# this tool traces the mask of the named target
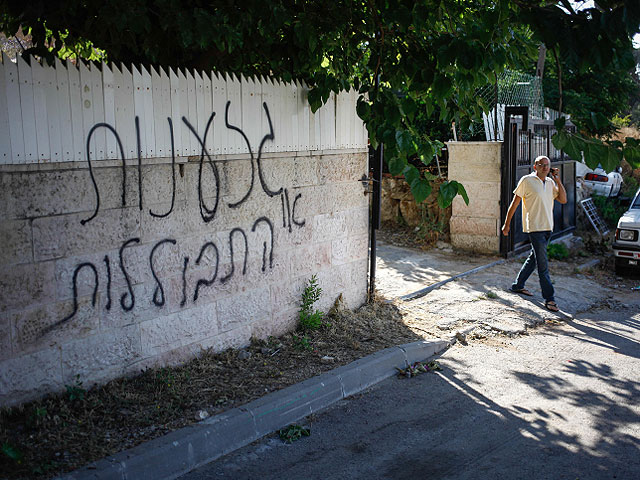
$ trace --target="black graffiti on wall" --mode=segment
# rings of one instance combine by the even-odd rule
[[[271,243],[269,253],[269,267],[272,268],[273,264],[273,247],[274,239],[273,230],[273,226],[270,220],[266,217],[259,217],[254,223],[252,228],[252,232],[255,232],[258,225],[263,222],[268,225],[271,236],[270,234]],[[267,244],[265,241],[263,244],[263,256],[262,271],[264,272],[266,268],[266,258]]]
[[[244,275],[246,274],[246,270],[248,255],[248,241],[245,232],[241,228],[237,228],[232,229],[229,235],[230,261],[230,269],[229,273],[221,278],[221,283],[225,283],[233,276],[235,268],[234,256],[233,241],[234,233],[240,233],[244,240],[244,260],[242,274]]]
[[[212,158],[206,143],[210,131],[213,127],[215,112],[211,112],[202,136],[185,116],[181,117],[183,122],[198,142],[201,148],[198,177],[198,198],[201,217],[207,223],[213,220],[217,212],[220,198],[220,176],[216,164]],[[229,208],[237,208],[247,201],[251,194],[254,186],[256,169],[262,189],[270,198],[279,195],[283,192],[283,187],[273,191],[267,184],[262,164],[262,153],[266,141],[275,139],[274,131],[268,107],[266,103],[262,105],[269,127],[269,132],[262,137],[255,157],[249,139],[243,130],[229,122],[229,111],[231,102],[227,101],[225,108],[225,128],[240,134],[246,144],[250,156],[251,170],[251,179],[249,189],[239,201],[228,203]],[[93,172],[90,148],[90,142],[97,129],[105,128],[113,134],[117,142],[122,164],[122,206],[126,207],[126,166],[124,150],[120,136],[114,127],[107,123],[101,122],[92,127],[87,137],[86,150],[88,167],[95,194],[95,205],[93,213],[89,218],[81,220],[82,226],[91,221],[98,215],[100,208],[100,192]],[[143,184],[142,151],[139,116],[135,116],[134,120],[136,139],[136,145],[138,180],[138,209],[143,210]],[[174,209],[176,189],[175,168],[175,147],[174,132],[172,120],[168,116],[169,133],[171,144],[172,168],[172,197],[170,209],[165,214],[158,214],[148,210],[151,216],[161,218],[168,216]],[[205,157],[214,177],[215,185],[215,204],[210,207],[204,202],[203,179]]]
[[[171,204],[169,209],[166,213],[162,214],[157,214],[153,212],[149,208],[149,213],[152,217],[161,218],[167,217],[173,210],[175,203],[176,188],[175,165],[175,146],[173,126],[172,120],[169,116],[167,119],[169,126],[171,147],[171,151],[172,161],[171,165],[172,173],[172,191]]]
[[[216,256],[215,267],[213,275],[210,279],[200,279],[197,281],[193,299],[194,304],[197,301],[199,293],[201,287],[208,287],[214,284],[217,276],[219,264],[219,252],[217,247],[214,242],[207,242],[202,246],[198,257],[196,261],[196,265],[200,265],[200,262],[207,248],[213,248]]]
[[[132,286],[130,277],[124,265],[123,255],[126,248],[135,243],[139,243],[141,239],[137,238],[132,238],[123,243],[119,251],[119,257],[120,267],[123,275],[127,284],[128,292],[122,294],[120,301],[121,308],[125,311],[130,311],[134,308],[135,304],[135,297]],[[128,295],[130,297],[130,301],[127,305],[127,299]]]
[[[43,335],[60,326],[73,318],[78,313],[78,286],[77,279],[78,275],[83,268],[88,268],[93,272],[94,282],[94,288],[92,298],[92,306],[95,307],[97,299],[97,295],[99,286],[99,278],[97,269],[93,263],[89,262],[84,262],[75,267],[75,269],[72,278],[73,300],[73,308],[71,313],[53,324],[45,328],[42,333]],[[107,304],[110,309],[110,300]]]
[[[187,119],[183,115],[182,120],[196,138],[202,147],[199,164],[198,185],[198,194],[200,211],[202,219],[206,222],[210,222],[215,216],[218,207],[220,187],[220,179],[217,167],[211,158],[206,147],[205,141],[202,140],[195,129]],[[207,157],[208,163],[214,175],[215,183],[216,199],[213,208],[209,208],[205,203],[202,188],[202,180],[204,161],[205,156]],[[215,112],[212,112],[205,128],[204,135],[203,135],[206,141],[208,132],[213,122],[215,116]]]
[[[153,295],[153,302],[156,306],[161,307],[165,304],[165,299],[164,290],[155,270],[153,263],[154,256],[157,249],[163,245],[169,243],[175,245],[177,240],[171,239],[165,239],[158,242],[152,249],[149,258],[150,269],[153,276],[157,284],[156,288]]]
[[[298,200],[302,197],[302,193],[297,194],[292,204],[290,203],[288,190],[285,188],[281,195],[281,199],[283,220],[283,227],[287,229],[287,226],[290,233],[292,230],[292,224],[298,227],[302,227],[306,224],[305,220],[300,220],[296,219],[296,208]]]
[[[84,225],[95,218],[97,216],[100,206],[100,193],[93,173],[90,152],[90,142],[93,135],[98,128],[105,128],[114,134],[120,152],[122,164],[122,207],[126,206],[126,168],[124,151],[120,137],[114,127],[106,123],[98,123],[91,128],[87,137],[86,150],[89,173],[94,187],[96,198],[96,202],[93,214],[89,218],[81,220],[81,224]]]
[[[246,276],[249,253],[249,240],[243,228],[235,227],[229,233],[228,242],[229,254],[229,271],[219,278],[220,252],[215,242],[207,241],[202,246],[193,267],[188,256],[182,257],[182,275],[180,307],[185,307],[189,301],[196,304],[204,289],[215,288],[216,283],[225,284],[236,274],[237,252],[233,246],[242,246],[243,260],[241,274]],[[265,180],[261,159],[265,141],[275,139],[270,115],[266,103],[262,104],[269,126],[269,133],[263,136],[256,155],[254,156],[248,137],[239,127],[232,125],[229,121],[230,102],[227,102],[225,110],[225,124],[228,129],[241,135],[250,154],[251,170],[251,180],[248,190],[239,201],[226,204],[230,208],[235,209],[245,203],[252,193],[255,181],[256,171],[263,191],[270,197],[280,196],[282,205],[283,227],[291,232],[292,226],[303,228],[306,222],[297,218],[296,207],[303,194],[298,193],[291,203],[288,189],[282,187],[276,191],[270,189]],[[201,218],[206,224],[214,219],[219,207],[220,177],[216,164],[211,157],[206,144],[215,116],[215,111],[209,117],[202,137],[186,117],[181,118],[201,147],[198,176],[198,199]],[[122,164],[122,207],[126,206],[126,174],[124,152],[119,135],[113,127],[105,123],[99,123],[90,130],[87,140],[87,159],[96,197],[96,203],[92,216],[81,221],[83,226],[98,215],[100,207],[100,193],[93,173],[89,145],[92,136],[98,128],[106,128],[114,135],[119,147]],[[259,216],[252,225],[251,232],[255,238],[269,238],[262,242],[262,272],[273,268],[274,254],[274,225],[267,216]],[[129,271],[126,266],[125,253],[128,248],[140,243],[140,238],[134,237],[123,242],[118,253],[119,268],[126,285],[126,291],[120,294],[120,307],[123,312],[131,312],[136,306],[136,297]],[[166,291],[154,262],[166,244],[179,245],[176,239],[166,238],[157,242],[150,251],[148,261],[150,272],[157,285],[149,302],[162,309],[167,304]],[[95,308],[99,283],[98,269],[92,262],[83,262],[75,268],[72,281],[73,307],[70,314],[49,327],[48,331],[72,319],[78,312],[78,275],[84,268],[93,271],[94,285],[92,304]],[[212,249],[216,260],[212,263],[213,273],[207,278],[199,278],[194,285],[189,285],[187,273],[191,268],[202,268],[205,253]],[[172,198],[169,210],[161,214],[148,210],[152,217],[165,218],[174,211],[176,191],[174,135],[172,120],[167,117],[172,153]],[[140,123],[137,116],[135,120],[138,164],[138,208],[143,210],[142,154],[140,143]],[[209,168],[215,179],[215,203],[209,206],[204,202],[203,170]],[[105,310],[112,309],[112,274],[110,257],[106,254],[103,259],[106,271],[106,297]]]
[[[213,250],[216,260],[212,263],[213,273],[209,278],[200,278],[195,281],[195,286],[190,286],[187,277],[190,261],[188,256],[182,257],[182,278],[180,307],[185,307],[190,297],[189,291],[193,292],[191,302],[195,304],[200,296],[202,289],[215,287],[216,279],[221,284],[225,284],[236,274],[233,244],[235,237],[240,236],[244,241],[244,256],[241,274],[246,276],[248,268],[249,244],[246,233],[240,228],[235,228],[229,233],[230,270],[224,277],[217,279],[219,267],[220,260],[219,249],[214,241],[206,241],[200,249],[195,265],[202,268],[204,255],[207,250]],[[125,261],[125,251],[130,247],[140,243],[138,237],[125,240],[118,251],[120,271],[125,280],[127,291],[120,295],[120,306],[123,312],[131,312],[136,304],[136,299],[130,274]],[[45,333],[59,326],[72,319],[78,313],[78,276],[81,270],[89,269],[93,272],[94,286],[92,300],[92,307],[96,306],[98,289],[100,284],[98,270],[92,262],[83,262],[75,268],[72,279],[73,307],[71,313],[48,328]],[[149,270],[156,283],[156,287],[149,301],[158,308],[163,308],[166,304],[165,286],[159,276],[154,263],[158,256],[162,246],[167,244],[178,245],[176,239],[164,239],[157,242],[150,251],[148,260]],[[258,230],[259,225],[263,224],[267,225],[268,241],[263,241],[262,262],[262,272],[273,268],[273,247],[274,241],[272,221],[266,217],[260,217],[253,224],[251,231],[257,239],[265,237]],[[110,259],[107,254],[104,258],[107,278],[105,310],[111,310],[111,296],[112,284],[110,264]]]

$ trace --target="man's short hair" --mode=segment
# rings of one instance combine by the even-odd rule
[[[539,164],[539,162],[543,159],[545,159],[549,161],[550,163],[550,159],[547,156],[543,155],[539,155],[541,156],[536,157],[534,161],[534,165]]]

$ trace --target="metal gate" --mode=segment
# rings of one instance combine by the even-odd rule
[[[504,223],[509,205],[513,197],[513,191],[522,177],[532,172],[534,159],[543,154],[550,159],[552,167],[559,168],[562,182],[567,192],[567,203],[563,205],[554,201],[554,227],[552,239],[573,231],[576,224],[576,204],[575,161],[553,146],[551,139],[556,130],[552,120],[529,119],[528,114],[528,107],[506,107],[502,159],[501,223]],[[521,206],[519,206],[513,218],[509,236],[505,237],[501,235],[500,252],[506,256],[516,253],[528,248],[528,237],[522,231],[522,219]],[[569,123],[569,130],[575,130],[575,126]]]

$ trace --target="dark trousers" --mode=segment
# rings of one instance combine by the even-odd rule
[[[524,288],[525,283],[529,277],[537,267],[540,284],[543,298],[547,301],[554,301],[554,289],[550,278],[548,266],[547,248],[551,235],[552,231],[540,231],[528,233],[532,248],[530,253],[519,272],[515,282],[512,286],[512,290],[519,290]]]

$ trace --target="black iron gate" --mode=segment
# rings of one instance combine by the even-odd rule
[[[576,203],[575,162],[564,153],[553,146],[551,138],[556,131],[552,120],[528,119],[528,107],[506,107],[502,161],[501,222],[504,223],[507,211],[513,196],[513,191],[522,177],[533,171],[532,165],[536,157],[544,155],[550,159],[552,167],[559,168],[562,182],[567,192],[567,203],[563,205],[555,201],[554,206],[554,230],[551,238],[557,238],[575,229],[576,221]],[[520,252],[528,247],[527,235],[522,232],[522,220],[521,205],[513,216],[509,237],[501,236],[500,249],[502,254],[507,255]],[[574,125],[569,125],[568,129],[575,129]]]

